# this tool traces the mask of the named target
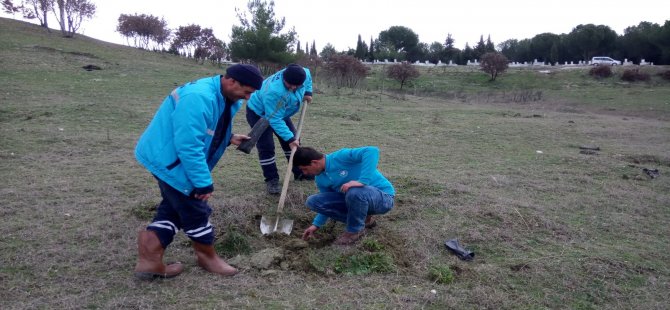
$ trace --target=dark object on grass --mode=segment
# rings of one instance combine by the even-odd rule
[[[452,239],[445,242],[445,245],[449,251],[450,251],[456,255],[461,259],[464,260],[469,261],[474,259],[475,253],[464,248],[460,245],[457,239]]]
[[[579,146],[579,149],[586,150],[600,151],[600,147],[599,146],[587,145],[586,145]]]
[[[100,70],[102,70],[102,68],[98,66],[90,64],[88,65],[81,67],[87,71]]]
[[[597,152],[593,150],[580,150],[580,154],[589,155],[598,155],[598,152]]]
[[[643,168],[643,172],[648,175],[651,179],[653,179],[660,176],[660,173],[658,169],[653,169]]]

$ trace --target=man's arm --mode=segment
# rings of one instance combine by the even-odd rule
[[[286,112],[285,104],[288,99],[285,92],[272,89],[270,93],[263,98],[263,104],[265,109],[265,113],[268,119],[270,125],[279,136],[285,141],[289,143],[296,141],[293,132],[289,129],[284,120]]]
[[[213,192],[213,183],[209,169],[206,161],[205,146],[208,125],[206,121],[206,116],[212,113],[204,99],[200,96],[190,94],[181,98],[173,113],[174,144],[179,158],[187,176],[195,188],[195,193],[201,195]]]
[[[305,91],[303,101],[307,101],[307,103],[311,103],[312,102],[313,90],[311,73],[309,69],[305,68],[304,69],[306,72],[306,79],[303,85],[305,87]]]

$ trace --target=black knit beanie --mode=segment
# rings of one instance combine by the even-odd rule
[[[294,64],[289,64],[286,68],[283,73],[283,78],[286,82],[290,84],[299,86],[303,84],[306,78],[306,74],[304,69],[300,65]]]
[[[257,90],[261,88],[263,80],[263,77],[260,72],[258,68],[252,65],[248,64],[237,64],[230,67],[226,70],[226,75],[244,85],[250,86]]]

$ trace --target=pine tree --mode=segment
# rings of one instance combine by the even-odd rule
[[[374,62],[375,58],[374,51],[373,39],[371,35],[370,41],[369,50],[367,57],[370,62]]]
[[[494,43],[491,41],[490,34],[489,35],[486,42],[486,52],[495,52],[495,50]]]
[[[359,59],[362,60],[364,60],[365,59],[365,55],[367,51],[367,48],[361,38],[361,35],[359,34],[356,48],[354,56]]]

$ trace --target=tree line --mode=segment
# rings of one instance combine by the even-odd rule
[[[643,59],[656,64],[670,64],[670,19],[662,25],[643,21],[639,25],[627,27],[622,35],[618,35],[609,27],[604,25],[580,24],[567,34],[541,33],[532,38],[523,40],[509,39],[496,46],[489,36],[485,41],[482,35],[476,45],[471,47],[467,42],[462,50],[454,47],[455,39],[448,33],[444,42],[434,42],[430,44],[419,42],[418,35],[407,27],[395,26],[381,32],[376,39],[371,38],[368,46],[359,35],[356,49],[351,49],[345,52],[359,59],[369,61],[386,59],[412,62],[423,61],[460,64],[464,65],[469,60],[481,59],[488,52],[500,52],[513,62],[531,62],[535,60],[552,64],[568,62],[576,62],[589,60],[594,56],[608,56],[621,60],[626,59],[638,63]]]
[[[608,56],[621,60],[626,59],[638,63],[643,59],[656,64],[670,64],[670,19],[662,25],[645,21],[625,29],[623,34],[619,35],[606,25],[579,24],[568,34],[543,33],[524,40],[509,39],[496,45],[489,36],[484,40],[483,34],[473,47],[466,43],[463,49],[455,48],[455,38],[448,32],[444,42],[423,43],[412,29],[402,26],[392,26],[367,42],[359,34],[355,49],[338,51],[328,42],[318,54],[315,41],[302,47],[294,28],[285,29],[286,19],[275,17],[273,0],[248,0],[247,10],[235,9],[240,25],[232,26],[231,41],[227,44],[214,36],[212,28],[203,28],[196,24],[169,29],[165,20],[148,14],[120,14],[116,31],[127,39],[128,44],[140,48],[168,52],[196,59],[201,62],[208,60],[215,62],[226,60],[270,65],[275,64],[280,65],[304,59],[311,62],[316,58],[326,62],[335,55],[348,55],[363,61],[385,60],[396,61],[466,64],[470,60],[480,60],[486,53],[500,52],[511,62],[528,62],[537,61],[551,63],[577,62],[590,60],[594,56]],[[13,0],[2,0],[4,10],[9,13],[21,13],[27,19],[37,18],[42,26],[48,29],[47,18],[51,12],[59,23],[64,36],[74,35],[84,19],[91,18],[95,12],[95,6],[86,0],[23,0],[16,5]]]

